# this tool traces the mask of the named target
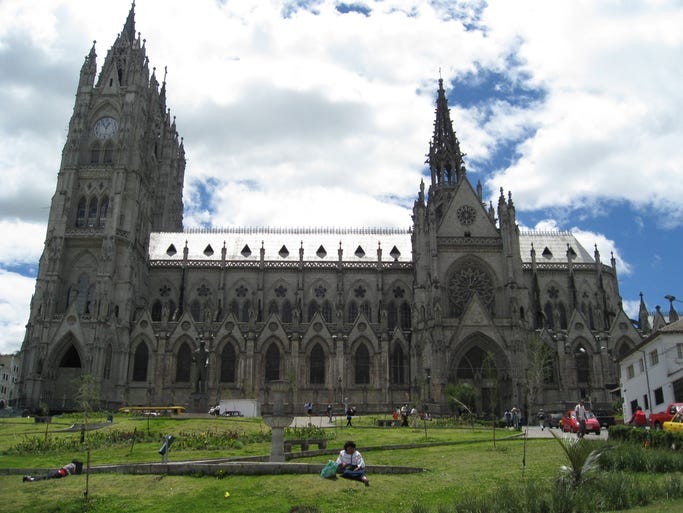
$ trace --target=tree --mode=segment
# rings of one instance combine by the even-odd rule
[[[476,399],[476,391],[473,386],[467,383],[462,383],[457,385],[449,384],[446,388],[446,394],[448,398],[448,403],[451,411],[455,412],[464,409],[470,414],[472,414],[472,408],[474,407]]]
[[[74,380],[75,392],[75,398],[78,410],[82,412],[84,417],[83,430],[82,428],[81,442],[84,442],[84,434],[87,427],[88,415],[99,406],[100,396],[100,387],[94,376],[90,374],[84,374]]]
[[[525,382],[527,397],[527,404],[533,408],[540,395],[549,376],[552,372],[553,353],[551,347],[542,340],[540,333],[536,332],[529,336],[527,343],[527,367],[525,373]]]

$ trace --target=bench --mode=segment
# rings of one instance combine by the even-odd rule
[[[375,424],[379,427],[399,427],[401,423],[401,420],[385,419],[377,419]]]
[[[312,444],[317,445],[318,449],[326,449],[327,443],[327,439],[301,439],[297,440],[284,440],[284,452],[291,452],[292,446],[295,445],[299,445],[302,451],[307,451]]]

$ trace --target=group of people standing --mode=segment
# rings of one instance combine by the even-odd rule
[[[507,429],[511,429],[520,430],[522,417],[521,416],[521,411],[515,406],[509,410],[506,410],[504,414]]]

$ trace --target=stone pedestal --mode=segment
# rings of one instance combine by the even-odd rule
[[[293,416],[281,415],[274,415],[270,416],[264,416],[264,421],[271,429],[271,454],[269,462],[285,462],[284,451],[284,446],[283,442],[284,436],[284,428],[289,426],[293,420]]]
[[[194,413],[208,413],[209,408],[208,403],[208,397],[207,393],[203,392],[193,392],[190,397],[191,404],[190,405],[190,411]]]
[[[288,381],[284,380],[270,382],[269,385],[273,407],[273,411],[272,415],[264,415],[263,419],[266,425],[271,426],[271,451],[270,462],[285,462],[283,441],[284,435],[284,428],[289,426],[293,420],[293,416],[286,411],[285,403],[285,399],[290,387]]]

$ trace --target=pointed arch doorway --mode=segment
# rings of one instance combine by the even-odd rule
[[[77,407],[75,398],[75,381],[82,375],[82,358],[78,348],[78,344],[76,340],[73,336],[67,336],[58,346],[52,359],[54,367],[48,375],[54,376],[54,381],[52,387],[44,384],[41,402],[45,402],[49,407],[51,411],[74,411]]]
[[[452,355],[449,376],[449,384],[466,384],[472,386],[474,390],[474,403],[472,411],[479,416],[498,418],[512,399],[512,384],[509,371],[509,362],[504,352],[499,348],[497,344],[488,338],[480,335],[473,337],[467,341]]]

